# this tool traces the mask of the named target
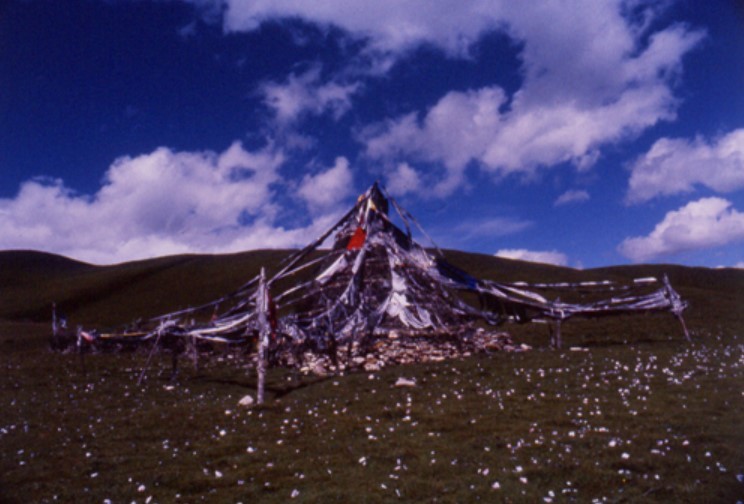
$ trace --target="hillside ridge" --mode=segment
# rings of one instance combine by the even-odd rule
[[[55,301],[60,310],[81,323],[111,325],[126,323],[136,318],[153,316],[173,310],[210,301],[232,291],[257,274],[262,265],[272,272],[291,250],[259,250],[228,254],[183,254],[103,266],[94,265],[46,252],[13,250],[0,252],[0,320],[45,322],[51,320],[51,305]],[[733,269],[715,269],[668,264],[611,266],[584,270],[501,258],[489,255],[444,249],[445,258],[454,265],[477,277],[505,282],[570,282],[603,280],[626,281],[641,277],[668,275],[674,286],[695,305],[716,303],[721,310],[736,310],[736,304],[744,302],[744,271]]]

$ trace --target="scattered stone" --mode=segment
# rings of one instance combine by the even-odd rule
[[[328,373],[326,367],[323,362],[319,361],[317,361],[314,365],[312,369],[312,371],[315,375],[322,376],[326,376]]]
[[[512,352],[526,351],[532,349],[527,344],[515,345],[508,333],[476,329],[457,334],[439,335],[422,335],[398,330],[375,335],[375,340],[366,346],[360,345],[358,341],[353,341],[350,347],[339,348],[334,362],[330,355],[306,351],[299,355],[292,355],[290,351],[278,356],[280,365],[297,368],[304,374],[323,376],[338,374],[345,370],[375,372],[389,366],[431,362],[440,362],[468,357],[472,355],[507,351]]]
[[[238,404],[242,407],[249,408],[253,407],[253,406],[255,402],[254,398],[251,395],[247,395],[245,396],[239,400]]]
[[[394,385],[395,387],[402,388],[409,388],[416,387],[417,385],[415,380],[402,377],[399,377],[396,381]]]
[[[364,370],[368,372],[379,371],[382,367],[380,363],[375,361],[367,361],[364,365]]]

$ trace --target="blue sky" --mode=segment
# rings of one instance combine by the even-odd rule
[[[744,3],[739,1],[639,0],[517,2],[493,0],[268,1],[226,0],[11,0],[0,5],[0,249],[37,249],[101,264],[186,252],[215,253],[302,245],[318,235],[376,179],[412,213],[440,246],[585,268],[639,262],[744,267]]]

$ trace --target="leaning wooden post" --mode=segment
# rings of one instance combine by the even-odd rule
[[[264,404],[265,388],[265,376],[266,374],[270,328],[268,322],[268,313],[269,307],[268,292],[265,275],[265,270],[262,266],[261,270],[258,290],[257,295],[257,304],[259,331],[258,359],[257,370],[258,375],[257,398],[257,404]]]
[[[688,342],[692,341],[690,336],[684,319],[682,315],[683,311],[687,308],[687,304],[676,291],[672,287],[667,275],[664,275],[663,280],[669,301],[670,301],[670,310],[680,322],[682,327],[685,338]]]

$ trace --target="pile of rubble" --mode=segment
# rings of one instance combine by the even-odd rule
[[[436,362],[467,357],[480,353],[509,352],[530,350],[528,345],[515,345],[508,333],[502,332],[492,332],[479,329],[464,337],[460,335],[429,337],[414,337],[403,335],[394,331],[389,333],[387,337],[376,340],[362,352],[359,342],[354,341],[349,348],[339,348],[334,363],[332,356],[305,352],[299,361],[293,356],[288,354],[282,357],[283,364],[289,367],[298,367],[302,373],[323,376],[348,371],[376,371],[388,366],[416,363]]]

